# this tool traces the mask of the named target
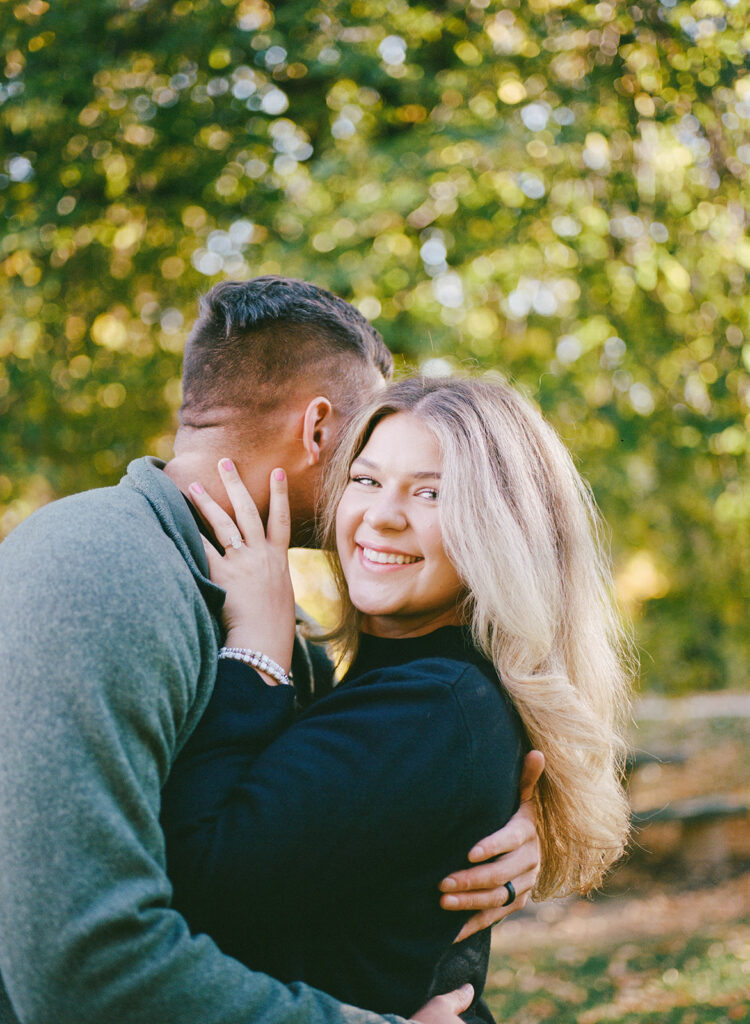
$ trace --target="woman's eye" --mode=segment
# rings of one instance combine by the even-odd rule
[[[359,474],[350,477],[350,482],[361,484],[365,486],[376,486],[377,482],[374,478],[367,476]]]
[[[426,498],[432,501],[437,501],[439,497],[439,491],[435,488],[422,488],[417,492],[418,496]]]

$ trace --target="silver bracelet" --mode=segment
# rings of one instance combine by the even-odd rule
[[[217,654],[219,659],[228,659],[241,661],[263,672],[283,685],[293,686],[291,673],[287,674],[279,664],[261,652],[249,649],[230,647],[222,647]]]

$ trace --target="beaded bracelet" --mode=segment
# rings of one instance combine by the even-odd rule
[[[222,647],[217,654],[219,659],[228,659],[241,661],[263,672],[275,680],[280,684],[289,686],[293,685],[291,673],[287,674],[280,665],[261,652],[249,649],[230,647]]]

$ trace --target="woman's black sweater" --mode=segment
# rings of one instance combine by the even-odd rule
[[[481,993],[489,955],[489,931],[454,946],[452,941],[468,915],[445,911],[439,907],[438,881],[465,864],[470,846],[505,823],[517,807],[519,773],[524,747],[523,728],[491,665],[477,653],[460,627],[444,627],[430,634],[400,641],[363,635],[357,657],[341,685],[297,714],[292,687],[269,686],[243,662],[222,661],[208,710],[177,761],[164,791],[162,818],[167,840],[168,873],[174,885],[174,904],[194,930],[209,933],[226,953],[284,982],[303,981],[348,1003],[407,1017],[432,996],[468,981]],[[491,1019],[480,1002],[473,1008],[474,1019]]]

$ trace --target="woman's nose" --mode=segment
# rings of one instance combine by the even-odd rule
[[[378,496],[373,498],[363,516],[365,523],[374,529],[383,530],[403,530],[407,523],[406,516],[400,502],[396,497],[382,492]]]

